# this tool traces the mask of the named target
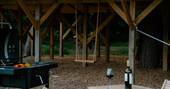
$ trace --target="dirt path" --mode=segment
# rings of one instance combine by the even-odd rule
[[[100,59],[94,64],[89,64],[86,68],[82,67],[82,63],[73,62],[72,59],[73,58],[62,59],[60,60],[58,59],[59,67],[58,68],[53,70],[53,74],[56,74],[51,77],[51,89],[87,89],[88,86],[107,85],[109,80],[105,77],[107,67],[110,66],[113,68],[114,76],[115,77],[111,80],[111,84],[124,84],[124,71],[126,67],[126,61],[127,57],[112,57],[110,63],[107,63],[103,60],[105,59]],[[154,89],[160,89],[165,78],[166,79],[170,79],[170,72],[163,72],[161,68],[155,69],[147,69],[139,68],[140,67],[136,68],[136,84],[139,85],[140,85],[153,88]]]
[[[105,62],[105,61],[103,58],[99,59],[98,60],[95,64],[88,64],[88,66],[86,67],[82,67],[82,63],[74,62],[74,57],[67,57],[64,59],[56,58],[55,61],[57,61],[59,66],[57,67],[59,68],[53,69],[51,70],[50,85],[50,89],[87,89],[88,86],[96,86],[107,85],[109,84],[109,80],[106,77],[106,70],[108,66],[111,66],[113,69],[114,74],[114,78],[111,80],[111,84],[124,84],[124,71],[126,67],[126,63],[127,57],[122,57],[115,56],[111,57],[111,62],[109,63]],[[150,87],[154,89],[160,89],[165,78],[170,80],[170,71],[168,72],[163,72],[161,68],[155,69],[145,69],[138,67],[136,69],[136,83],[137,85],[141,85],[146,87]],[[42,89],[42,86],[35,88],[31,88],[34,89]],[[48,57],[44,58],[47,59],[48,59]],[[0,88],[0,89],[4,89],[5,88]],[[13,88],[9,88],[7,89],[11,89]]]

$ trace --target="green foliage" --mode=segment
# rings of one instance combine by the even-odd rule
[[[128,43],[122,42],[118,42],[111,44],[110,50],[110,54],[113,55],[128,55]],[[69,41],[65,41],[63,45],[64,47],[64,55],[75,55],[75,49],[76,51],[75,44],[76,43]],[[44,42],[46,43],[41,46],[42,50],[41,50],[43,55],[49,55],[49,45],[48,45],[49,43]],[[59,45],[58,40],[56,43],[55,41],[54,50],[54,55],[59,55]],[[93,54],[94,50],[95,49],[91,49],[91,51],[90,49],[88,53],[90,54]],[[101,47],[101,52],[104,52],[104,48],[106,47],[102,46]],[[79,51],[80,53],[78,54],[81,54],[81,52],[80,48]]]
[[[111,55],[128,55],[128,43],[122,42],[115,42],[117,43],[113,43],[110,48]]]

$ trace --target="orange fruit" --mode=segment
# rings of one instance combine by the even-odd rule
[[[31,65],[32,64],[26,63],[25,62],[25,67],[30,67]]]

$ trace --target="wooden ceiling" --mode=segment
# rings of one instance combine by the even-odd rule
[[[61,13],[75,13],[75,8],[77,5],[79,13],[83,13],[84,11],[84,7],[88,8],[88,12],[90,13],[93,12],[91,13],[96,13],[98,8],[98,3],[100,3],[99,8],[100,6],[100,12],[104,12],[104,13],[108,12],[112,12],[112,8],[110,7],[109,3],[115,2],[119,3],[121,1],[119,0],[23,0],[23,1],[31,11],[35,11],[36,6],[39,5],[41,7],[41,11],[42,13],[46,11],[47,11],[47,9],[55,3],[59,4],[60,6],[58,12]],[[17,1],[18,0],[1,0],[0,3],[0,9],[7,9],[14,10],[18,10],[19,8]],[[136,0],[139,6],[141,6],[145,5],[143,3],[145,3],[145,4],[154,0]],[[128,1],[130,0],[126,0]],[[142,5],[140,4],[142,3]]]

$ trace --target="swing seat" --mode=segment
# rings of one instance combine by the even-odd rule
[[[89,63],[95,63],[97,61],[93,60],[75,60],[76,62]]]
[[[165,79],[163,84],[161,88],[162,89],[170,89],[170,80]]]

